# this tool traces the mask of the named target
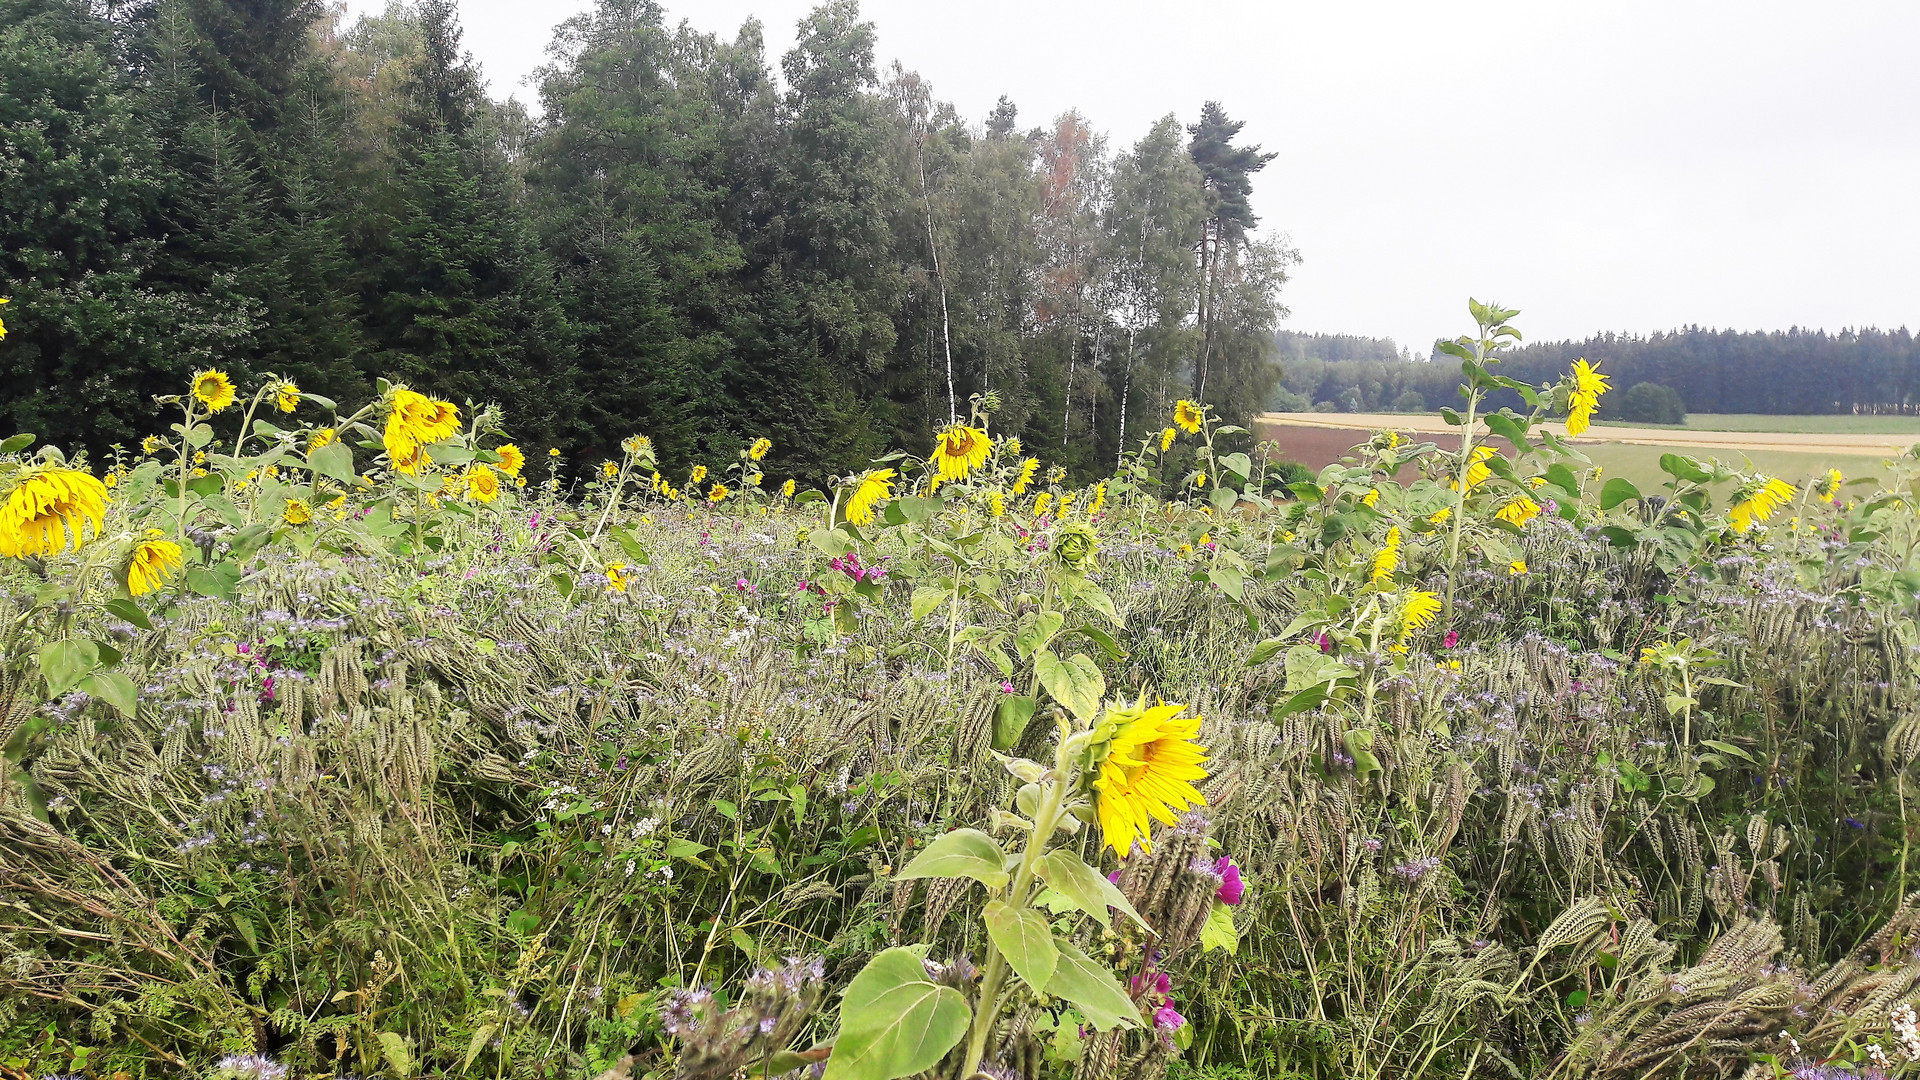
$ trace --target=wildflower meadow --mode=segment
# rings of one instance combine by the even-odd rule
[[[1784,1077],[1850,1080],[1920,1075],[1920,909],[1907,778],[1920,751],[1916,454],[1864,475],[1766,476],[1734,463],[1668,454],[1657,490],[1602,473],[1581,452],[1588,423],[1608,410],[1609,375],[1583,360],[1545,386],[1500,375],[1517,312],[1473,302],[1474,332],[1440,345],[1461,371],[1446,438],[1383,431],[1313,476],[1198,401],[1183,401],[1107,475],[1078,476],[994,429],[995,395],[979,394],[922,456],[899,451],[833,479],[770,475],[772,443],[749,432],[736,458],[665,472],[644,432],[589,469],[514,438],[511,410],[385,382],[352,412],[283,378],[201,371],[162,403],[178,422],[108,456],[67,453],[20,432],[0,443],[0,1068],[3,1077],[388,1078],[975,1080]]]

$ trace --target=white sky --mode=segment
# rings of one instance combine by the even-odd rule
[[[877,25],[879,67],[898,58],[977,123],[1004,92],[1020,107],[1023,128],[1076,106],[1120,148],[1170,110],[1187,123],[1210,98],[1247,123],[1243,138],[1282,155],[1257,176],[1253,202],[1267,229],[1288,233],[1305,258],[1285,293],[1293,329],[1391,336],[1421,352],[1432,338],[1463,333],[1467,295],[1518,307],[1528,339],[1578,337],[1597,330],[1649,332],[1691,323],[1747,329],[1920,325],[1920,10],[1915,0],[1622,0],[1584,5],[1543,0],[1217,0],[1205,5],[1143,0],[864,0],[863,15]],[[463,0],[466,41],[499,95],[538,104],[523,79],[542,60],[552,25],[590,5],[582,0]],[[669,17],[730,37],[749,14],[762,18],[774,69],[813,0],[668,0]]]

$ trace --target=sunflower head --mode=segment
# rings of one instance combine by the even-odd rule
[[[1609,388],[1608,377],[1600,373],[1597,368],[1582,358],[1574,362],[1571,374],[1572,385],[1569,396],[1569,414],[1566,426],[1569,437],[1578,436],[1589,428],[1593,413],[1597,411],[1599,399]]]
[[[1196,434],[1201,430],[1206,414],[1205,407],[1186,399],[1180,399],[1175,406],[1173,418],[1176,426],[1190,434]]]
[[[383,443],[395,468],[409,474],[417,473],[427,461],[421,448],[450,438],[459,431],[459,410],[449,402],[435,400],[405,387],[396,387],[389,396],[387,421],[383,434]]]
[[[1837,496],[1844,481],[1843,473],[1838,469],[1829,469],[1825,477],[1820,483],[1818,489],[1821,498],[1831,504],[1837,500]]]
[[[1095,566],[1099,540],[1093,530],[1080,523],[1067,523],[1058,529],[1052,545],[1052,550],[1056,559],[1065,570],[1076,575],[1084,574]],[[1064,517],[1064,506],[1061,512]]]
[[[1370,571],[1370,579],[1376,584],[1390,580],[1399,567],[1401,559],[1402,536],[1398,525],[1389,529],[1382,546],[1373,559]]]
[[[160,588],[182,564],[182,548],[178,543],[165,539],[159,530],[149,530],[144,538],[133,547],[126,570],[126,585],[131,596],[141,596]]]
[[[612,563],[605,567],[608,580],[607,588],[609,592],[624,592],[630,579],[626,572],[628,566],[623,563]]]
[[[1016,495],[1023,494],[1037,474],[1040,464],[1037,458],[1030,457],[1021,462],[1019,472],[1011,487],[1011,493]]]
[[[197,372],[192,376],[191,393],[211,413],[217,413],[232,405],[236,395],[234,386],[225,372],[210,369]]]
[[[312,432],[308,439],[307,450],[309,454],[331,444],[337,440],[337,431],[332,428],[321,428]]]
[[[283,510],[283,519],[288,526],[302,526],[308,524],[312,519],[311,507],[304,499],[288,499]]]
[[[1398,643],[1391,647],[1396,651],[1405,651],[1416,631],[1432,622],[1442,609],[1442,602],[1435,592],[1415,591],[1409,594],[1401,609],[1401,629]]]
[[[301,392],[298,386],[291,380],[283,380],[275,386],[275,398],[276,408],[283,413],[291,413],[296,410],[301,399]]]
[[[715,482],[706,496],[709,503],[718,504],[728,498],[731,493],[728,487],[723,483]]]
[[[782,485],[780,490],[782,497],[790,499],[793,498],[796,490],[796,481],[792,478],[788,478]]]
[[[749,459],[756,462],[764,459],[771,450],[773,445],[770,439],[764,437],[756,439],[747,451]]]
[[[1178,811],[1206,805],[1205,798],[1192,784],[1207,777],[1207,750],[1197,742],[1201,717],[1181,718],[1187,707],[1181,704],[1146,705],[1143,700],[1131,706],[1109,705],[1093,728],[1087,766],[1103,843],[1125,858],[1137,844],[1144,850],[1151,851],[1151,823],[1175,824]]]
[[[992,443],[986,431],[963,424],[954,424],[939,433],[936,439],[932,460],[942,481],[964,480],[968,475],[985,463],[992,449]]]
[[[495,470],[485,465],[473,465],[466,473],[464,479],[466,496],[481,503],[490,503],[499,495],[498,475]]]
[[[1795,486],[1777,478],[1757,477],[1750,481],[1740,490],[1735,503],[1729,512],[1735,531],[1746,532],[1756,524],[1767,521],[1784,505],[1791,501],[1798,492]]]
[[[1177,430],[1173,427],[1168,427],[1161,433],[1160,442],[1160,449],[1162,453],[1166,452],[1171,446],[1177,437]]]
[[[1542,512],[1541,506],[1529,497],[1521,496],[1502,507],[1495,515],[1497,519],[1512,525],[1517,528],[1523,528],[1535,517]]]
[[[89,523],[96,538],[104,523],[107,489],[102,482],[84,471],[50,466],[37,466],[20,473],[12,490],[0,505],[0,556],[21,558],[57,555],[70,547],[77,551],[88,539],[86,530]]]
[[[1527,574],[1529,571],[1527,564],[1524,559],[1517,559],[1509,563],[1508,571],[1510,576],[1521,576]]]
[[[702,483],[708,475],[707,467],[703,465],[694,465],[690,473],[689,483],[695,485]]]
[[[860,525],[867,524],[873,520],[877,507],[890,499],[892,494],[892,484],[897,474],[891,467],[867,472],[860,479],[846,505],[846,518],[851,524]]]
[[[508,443],[495,448],[495,454],[500,460],[494,464],[494,468],[508,476],[518,478],[525,465],[525,454],[514,444]]]

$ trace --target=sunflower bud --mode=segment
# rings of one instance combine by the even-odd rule
[[[1053,545],[1053,551],[1058,562],[1068,571],[1075,574],[1084,574],[1095,566],[1098,541],[1096,534],[1085,525],[1070,523],[1061,525]]]

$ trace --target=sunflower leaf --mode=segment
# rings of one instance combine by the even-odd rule
[[[826,1065],[825,1080],[893,1080],[929,1069],[964,1037],[972,1014],[960,992],[930,981],[919,957],[908,949],[895,947],[878,954],[852,981],[842,999],[840,1032]]]
[[[992,900],[986,905],[983,916],[989,936],[1012,968],[1030,987],[1045,988],[1057,967],[1058,954],[1051,929],[1045,917],[1032,908],[1017,907],[1000,900]]]
[[[1104,676],[1094,662],[1082,653],[1063,660],[1050,651],[1042,649],[1035,654],[1035,672],[1049,694],[1083,720],[1090,720],[1097,715],[1106,687]]]
[[[1049,853],[1038,862],[1037,870],[1041,878],[1049,887],[1068,899],[1080,910],[1092,916],[1105,928],[1112,930],[1111,909],[1119,911],[1152,932],[1149,926],[1115,885],[1071,850],[1063,848]]]
[[[965,877],[974,879],[994,889],[1002,887],[1008,882],[1008,875],[1004,867],[1005,856],[997,842],[981,830],[967,828],[947,833],[934,841],[896,875],[896,879],[910,879],[927,877]]]
[[[1110,970],[1067,941],[1056,941],[1059,959],[1057,968],[1045,989],[1047,993],[1064,998],[1075,1005],[1097,1030],[1104,1031],[1119,1027],[1140,1027],[1138,1009]]]

